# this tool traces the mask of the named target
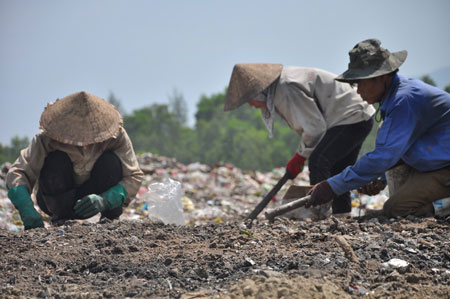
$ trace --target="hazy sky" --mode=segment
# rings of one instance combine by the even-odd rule
[[[357,42],[374,37],[380,39],[383,46],[391,51],[408,50],[409,55],[400,72],[408,76],[419,76],[450,66],[450,0],[405,0],[349,1],[323,0],[305,1],[225,0],[221,1],[205,0],[192,1],[82,0],[73,1],[59,0],[0,0],[0,143],[9,145],[12,136],[31,137],[38,132],[40,115],[47,103],[77,91],[85,90],[106,99],[112,91],[128,112],[155,103],[165,103],[175,88],[184,95],[189,107],[190,124],[194,123],[196,104],[202,94],[209,95],[223,91],[229,81],[233,65],[237,63],[254,62],[281,63],[285,65],[312,66],[341,74],[348,65],[348,52]]]

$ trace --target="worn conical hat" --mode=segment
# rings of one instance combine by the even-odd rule
[[[104,141],[110,138],[117,137],[123,122],[120,114],[116,107],[104,100],[92,94],[82,91],[70,95],[56,101],[48,104],[41,116],[40,123],[40,127],[47,136],[60,142],[78,146],[83,146]]]
[[[268,64],[257,63],[253,64],[236,64],[233,69],[229,85],[225,102],[224,109],[226,111],[232,110],[244,104],[256,96],[272,84],[276,80],[279,78],[282,68],[282,64]]]
[[[406,59],[407,55],[407,51],[405,50],[392,53],[388,50],[381,47],[381,42],[376,39],[368,39],[357,44],[353,49],[349,51],[350,61],[348,65],[348,70],[347,70],[335,79],[342,82],[349,82],[381,76],[392,72],[398,69]]]

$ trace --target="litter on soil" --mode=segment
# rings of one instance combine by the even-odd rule
[[[146,176],[139,193],[119,221],[99,220],[97,216],[85,221],[68,221],[63,225],[23,231],[17,213],[7,198],[4,181],[0,181],[0,251],[0,297],[5,298],[121,298],[125,297],[172,298],[347,298],[364,296],[370,298],[449,298],[450,259],[449,242],[449,218],[443,219],[409,217],[392,219],[360,217],[366,208],[380,208],[387,197],[387,191],[376,197],[354,195],[352,217],[342,218],[330,217],[322,221],[296,220],[280,217],[271,225],[261,214],[250,229],[242,221],[284,173],[282,168],[267,173],[247,172],[227,164],[222,164],[211,167],[197,163],[184,165],[173,159],[144,153],[138,158]],[[170,181],[179,182],[180,188],[169,200],[179,209],[177,218],[168,220],[151,210],[155,200],[153,184],[160,183],[170,187]],[[307,171],[293,182],[289,181],[280,191],[267,208],[277,207],[290,184],[308,185]]]

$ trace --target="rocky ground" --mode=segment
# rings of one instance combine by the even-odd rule
[[[364,217],[330,218],[320,221],[279,218],[271,225],[261,215],[250,229],[242,221],[282,174],[278,170],[265,174],[242,171],[229,165],[208,166],[197,164],[183,165],[171,159],[143,154],[139,159],[147,177],[137,197],[127,209],[120,221],[100,221],[94,218],[89,221],[69,221],[62,225],[25,231],[19,230],[20,224],[14,209],[7,205],[6,191],[0,192],[0,210],[3,222],[0,232],[0,298],[121,298],[125,297],[150,298],[347,298],[355,297],[382,298],[449,298],[450,266],[450,219],[418,218],[413,217],[393,219]],[[166,224],[154,220],[148,198],[152,183],[168,177],[181,182],[184,225]],[[295,183],[303,185],[305,177],[301,177]],[[275,199],[268,208],[278,205]]]

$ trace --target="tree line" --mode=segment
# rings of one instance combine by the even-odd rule
[[[269,140],[267,131],[262,121],[259,110],[246,105],[229,112],[223,112],[226,90],[209,96],[203,95],[198,102],[194,127],[187,126],[187,106],[182,94],[175,89],[167,103],[151,105],[126,113],[120,100],[111,93],[108,100],[118,108],[124,119],[124,126],[133,143],[134,148],[137,154],[148,152],[175,158],[182,163],[186,164],[196,162],[211,165],[218,163],[230,163],[242,169],[251,170],[268,171],[276,167],[284,166],[294,153],[300,141],[300,137],[287,126],[278,116],[275,121],[273,138]],[[27,137],[21,138],[17,137],[12,138],[10,146],[0,145],[0,163],[14,161],[18,156],[20,150],[28,145],[29,141]],[[366,139],[361,150],[361,154],[373,149],[378,125],[374,125],[372,132]],[[425,82],[435,86],[434,82],[428,75],[420,78]],[[450,93],[450,84],[444,89]]]

